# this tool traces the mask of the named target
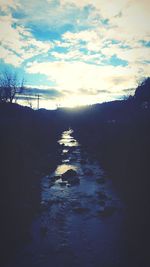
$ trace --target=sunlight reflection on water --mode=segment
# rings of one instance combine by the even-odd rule
[[[79,146],[79,144],[71,135],[73,132],[73,130],[71,129],[68,130],[63,132],[62,135],[61,139],[57,142],[61,145],[64,145],[66,147],[75,147]],[[55,171],[55,175],[57,176],[62,175],[62,174],[70,169],[72,169],[77,170],[77,166],[73,164],[66,164],[65,165],[65,161],[63,164],[57,166],[57,169]],[[62,153],[65,154],[67,154],[69,151],[69,149],[63,149]],[[67,159],[68,161],[66,163],[67,163],[70,161]]]
[[[71,135],[73,132],[73,130],[69,129],[68,131],[64,131],[61,138],[58,142],[60,145],[64,145],[66,147],[75,147],[79,146],[79,144]]]
[[[68,170],[71,169],[77,170],[77,166],[73,165],[66,164],[63,164],[59,165],[55,171],[55,175],[57,176],[58,174],[58,176],[61,175]]]

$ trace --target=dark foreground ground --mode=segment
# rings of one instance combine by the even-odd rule
[[[0,107],[0,185],[0,208],[1,212],[0,229],[0,234],[1,252],[0,258],[1,266],[6,263],[22,244],[30,240],[30,236],[28,230],[34,215],[37,213],[40,201],[40,182],[41,176],[45,173],[53,171],[60,159],[57,148],[58,146],[57,141],[62,131],[62,126],[58,124],[56,111],[55,112],[35,111],[29,108],[25,108],[15,104],[1,104]]]
[[[15,105],[4,104],[0,106],[0,161],[1,165],[0,169],[1,185],[0,189],[1,221],[0,229],[2,250],[1,251],[1,266],[3,266],[11,256],[16,253],[17,248],[30,241],[30,236],[28,230],[34,216],[38,213],[38,209],[40,201],[40,181],[44,174],[52,172],[61,160],[58,141],[62,132],[70,127],[74,130],[74,136],[82,146],[83,150],[88,152],[95,160],[99,161],[104,170],[106,170],[121,198],[126,204],[128,212],[128,216],[126,220],[126,236],[125,241],[129,254],[129,258],[136,259],[136,266],[149,266],[149,240],[150,210],[149,206],[150,200],[149,187],[150,171],[149,167],[150,155],[150,106],[148,101],[138,101],[134,99],[124,101],[119,101],[97,105],[78,110],[67,110],[47,111],[43,110],[35,111]]]
[[[150,161],[150,108],[144,109],[135,103],[131,102],[118,101],[117,103],[105,104],[102,106],[96,106],[92,108],[87,117],[86,116],[87,110],[83,116],[74,114],[75,119],[73,119],[74,122],[75,136],[87,151],[94,156],[94,158],[99,160],[105,170],[107,170],[117,189],[120,193],[121,197],[127,205],[128,213],[128,218],[126,222],[127,229],[126,242],[129,250],[129,254],[134,255],[134,258],[137,258],[139,266],[149,266],[149,248],[150,202],[150,196],[149,192],[150,180]]]

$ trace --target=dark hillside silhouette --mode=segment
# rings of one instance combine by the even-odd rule
[[[148,79],[143,79],[145,80],[141,82],[141,83],[137,88],[135,92],[135,99],[140,102],[147,101],[149,102],[150,100],[150,78],[146,78]]]
[[[0,200],[1,214],[0,231],[2,252],[0,261],[5,262],[8,257],[8,250],[10,256],[20,246],[22,242],[29,239],[28,227],[32,220],[33,216],[38,211],[40,200],[40,182],[41,176],[53,170],[59,161],[59,155],[57,147],[57,141],[62,131],[63,126],[57,123],[57,111],[45,112],[41,110],[35,111],[27,107],[23,107],[16,104],[4,103],[0,103],[0,124],[1,128],[0,135],[0,175],[1,183],[0,190],[1,202]]]

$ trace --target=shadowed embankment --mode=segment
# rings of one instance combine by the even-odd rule
[[[57,141],[64,127],[57,122],[57,111],[45,112],[45,110],[33,111],[32,109],[14,104],[0,104],[0,125],[1,129],[0,134],[0,176],[1,180],[0,193],[1,199],[0,203],[1,207],[1,220],[0,225],[1,247],[1,265],[16,252],[17,248],[30,239],[28,229],[35,214],[38,210],[40,199],[40,180],[43,174],[53,171],[59,161],[58,146]]]
[[[75,135],[80,144],[97,159],[108,173],[119,192],[121,197],[127,203],[128,217],[126,224],[126,238],[125,242],[131,258],[140,264],[146,264],[143,266],[149,266],[147,264],[149,256],[149,238],[148,240],[150,217],[150,210],[149,206],[150,200],[149,190],[150,180],[150,170],[149,166],[150,152],[150,106],[148,105],[145,107],[143,103],[139,103],[133,99],[125,101],[116,101],[86,108],[81,111],[72,112],[69,118],[70,123],[75,131]]]

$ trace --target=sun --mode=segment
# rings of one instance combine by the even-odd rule
[[[71,96],[61,100],[60,105],[60,106],[65,107],[72,108],[76,108],[82,106],[90,105],[91,104],[91,100],[91,96],[81,95],[75,95]],[[93,100],[95,101],[92,101],[94,103],[96,103],[96,99]]]

